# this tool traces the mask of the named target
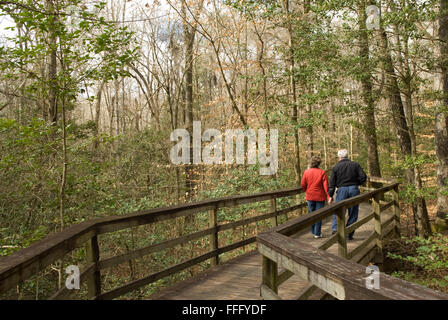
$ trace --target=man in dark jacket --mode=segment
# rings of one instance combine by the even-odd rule
[[[357,162],[351,161],[348,158],[348,150],[340,150],[338,153],[339,161],[332,170],[329,186],[329,195],[332,199],[337,188],[336,202],[338,202],[360,195],[359,185],[363,185],[366,181],[367,177],[363,169]],[[348,215],[347,227],[355,223],[358,219],[359,205],[357,205],[348,209]],[[334,234],[337,230],[337,216],[334,214],[332,225],[332,233]],[[353,240],[354,232],[353,232],[348,235],[348,240]]]

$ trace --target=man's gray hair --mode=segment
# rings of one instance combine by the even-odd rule
[[[343,150],[339,150],[338,153],[338,157],[342,159],[347,159],[348,157],[348,151],[345,149],[341,149]]]

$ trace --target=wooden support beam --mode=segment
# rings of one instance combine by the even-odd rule
[[[271,200],[271,211],[277,213],[277,205],[276,198],[272,199]],[[274,227],[278,226],[278,218],[276,214],[272,219],[271,217],[271,223],[272,227]]]
[[[374,218],[375,222],[374,227],[377,240],[377,244],[378,248],[382,249],[382,232],[381,217],[380,204],[380,200],[382,195],[379,194],[374,196],[372,204],[373,209],[374,213]]]
[[[87,279],[88,293],[88,298],[92,299],[101,294],[101,276],[100,269],[98,264],[100,257],[99,251],[98,240],[97,236],[93,236],[87,243],[87,262],[95,264],[95,271],[88,275]]]
[[[277,293],[273,292],[269,287],[265,285],[261,285],[260,290],[260,295],[263,299],[264,300],[281,300]]]
[[[374,213],[374,230],[376,239],[377,253],[378,253],[377,262],[381,264],[383,261],[383,240],[381,218],[380,200],[382,199],[383,195],[382,193],[379,193],[374,196],[372,204],[373,209]]]
[[[393,208],[395,220],[395,232],[398,237],[400,237],[400,228],[401,212],[399,204],[399,187],[397,184],[392,191],[394,205]]]
[[[278,268],[277,263],[264,256],[263,255],[262,270],[262,285],[263,285],[267,286],[270,290],[276,294],[278,294]]]
[[[338,254],[340,257],[347,258],[347,244],[346,225],[346,221],[345,217],[346,213],[346,207],[342,207],[337,210],[336,215],[337,213],[337,223],[338,227],[337,231],[338,237]]]
[[[215,208],[209,212],[209,227],[211,228],[215,228],[215,230],[210,236],[210,251],[214,251],[218,249],[218,233],[217,228],[218,224],[217,219],[217,209]],[[212,266],[215,266],[219,264],[219,254],[217,255],[211,259]]]

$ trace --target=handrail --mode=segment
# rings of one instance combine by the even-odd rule
[[[378,263],[382,263],[382,238],[394,231],[399,234],[400,213],[398,193],[399,183],[376,177],[371,177],[368,181],[378,183],[388,183],[388,185],[346,200],[328,206],[307,215],[289,221],[257,236],[258,249],[263,257],[263,282],[260,293],[264,299],[281,299],[278,295],[278,286],[295,274],[309,280],[303,270],[303,266],[297,266],[291,267],[283,258],[271,259],[277,255],[282,255],[286,249],[282,247],[266,246],[266,239],[279,238],[293,240],[288,237],[336,213],[338,220],[338,227],[337,234],[331,237],[318,248],[314,248],[319,252],[323,252],[334,244],[338,243],[338,255],[344,259],[352,259],[356,262],[363,263],[370,262],[372,258],[376,258]],[[374,218],[374,232],[357,247],[349,253],[347,249],[346,235],[370,221]],[[372,199],[372,213],[347,228],[345,219],[346,209]],[[298,299],[309,296],[317,287],[318,283],[314,283],[307,287]],[[381,221],[381,213],[390,208],[393,207],[393,216],[384,222]],[[385,192],[391,192],[393,200],[381,206],[380,201],[383,200]],[[278,264],[287,269],[279,274]],[[395,222],[391,229],[391,222]],[[283,243],[287,245],[287,240]]]
[[[380,273],[377,280],[379,287],[373,290],[366,287],[366,267],[352,261],[334,255],[314,247],[308,244],[275,232],[269,232],[258,235],[258,243],[259,249],[263,256],[286,268],[315,285],[327,293],[341,300],[377,299],[375,300],[393,299],[412,300],[416,299],[447,300],[448,295],[428,288]],[[273,299],[279,298],[275,292],[264,283],[260,290]]]
[[[99,260],[98,235],[190,215],[206,211],[212,211],[216,213],[217,209],[271,200],[274,206],[274,212],[263,215],[263,219],[274,218],[305,206],[305,204],[296,205],[282,210],[277,210],[275,202],[277,198],[281,198],[298,195],[304,191],[300,187],[248,195],[231,196],[192,203],[148,210],[125,215],[101,218],[83,222],[72,226],[58,233],[51,235],[35,244],[5,257],[0,258],[0,293],[7,291],[19,283],[29,278],[88,241],[88,250],[91,254],[86,269],[83,274],[87,279],[89,285],[89,295],[93,298],[101,296],[101,288],[90,288],[98,286],[101,269],[115,265],[134,257],[148,254],[153,249],[149,247],[140,249],[124,255],[114,257],[104,260]],[[215,225],[210,228],[185,237],[184,239],[213,235],[217,236],[218,232],[242,225],[243,221],[229,223],[225,225]],[[218,248],[215,242],[215,247],[198,262],[209,259],[209,255],[216,257],[226,249],[230,251],[236,244],[223,248]],[[174,239],[153,246],[166,247],[173,246],[180,241]],[[253,239],[240,241],[237,245],[243,246],[256,241],[255,236]],[[253,217],[246,220],[247,224],[262,220]],[[198,257],[191,260],[198,260]]]
[[[396,189],[399,185],[398,183],[394,183],[389,185],[373,191],[339,202],[337,202],[306,215],[292,220],[270,230],[272,232],[277,232],[288,236],[296,233],[301,230],[310,226],[332,215],[339,210],[344,208],[348,208],[365,201],[370,199],[376,195],[376,194],[383,193]]]

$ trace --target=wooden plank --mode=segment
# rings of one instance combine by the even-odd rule
[[[382,224],[382,230],[387,227],[395,221],[396,221],[395,218],[395,216],[393,216],[391,217],[383,223]],[[384,234],[383,237],[384,239]]]
[[[285,197],[292,196],[302,192],[302,188],[292,188],[283,190],[271,192],[267,192],[250,195],[234,196],[210,200],[180,205],[164,208],[159,208],[135,213],[127,215],[104,218],[98,223],[98,233],[101,234],[116,231],[123,229],[172,219],[210,210],[238,206],[244,204],[248,204],[257,202],[270,200],[274,198]]]
[[[338,235],[336,234],[335,234],[321,244],[321,245],[317,247],[322,250],[326,250],[332,246],[332,245],[336,243],[338,239]]]
[[[295,274],[289,270],[283,270],[283,271],[279,273],[277,283],[278,281],[278,286],[279,286],[285,282],[289,279]]]
[[[322,250],[326,250],[331,247],[331,246],[337,242],[338,237],[337,235],[333,235],[328,239],[318,246],[318,248]],[[289,279],[295,274],[289,270],[283,270],[278,276],[278,285],[280,285],[287,281]]]
[[[224,247],[217,250],[219,254],[222,254],[242,247],[256,242],[256,236],[249,238],[238,242]]]
[[[380,212],[384,212],[385,211],[394,205],[394,201],[391,201],[381,206],[380,207]]]
[[[273,291],[266,285],[262,284],[260,288],[260,294],[264,301],[265,300],[281,300],[281,299],[278,294],[277,294]]]
[[[377,236],[376,233],[377,232],[372,232],[370,236],[366,239],[357,247],[350,252],[347,256],[348,259],[351,259],[367,247],[371,242],[375,240]]]
[[[321,221],[330,216],[333,215],[336,209],[332,206],[328,206],[310,213],[291,220],[271,230],[288,236],[291,236],[307,228],[320,221]]]
[[[375,242],[371,242],[365,249],[355,255],[354,256],[351,260],[352,260],[362,265],[366,265],[370,264],[377,255],[377,249],[376,244]],[[393,229],[393,228],[383,226],[384,234],[383,238],[387,237]]]
[[[375,217],[375,215],[373,211],[372,213],[360,220],[346,228],[346,233],[349,234],[351,233],[363,225],[367,223]]]
[[[283,209],[276,212],[272,212],[265,214],[249,218],[239,221],[237,221],[221,225],[218,226],[218,232],[219,232],[236,228],[240,226],[247,225],[251,223],[252,223],[265,220],[270,218],[291,212],[292,212],[303,207],[307,205],[308,204],[304,203]]]
[[[136,214],[126,215],[121,218],[113,217],[107,218],[98,223],[98,234],[102,234],[114,232],[125,229],[170,220],[177,218],[182,217],[190,216],[197,213],[203,212],[214,209],[216,207],[212,205],[208,205],[206,206],[201,206],[189,209],[184,208],[182,207],[178,209],[168,209],[165,211],[154,210],[154,213],[149,212],[145,212]]]
[[[251,285],[242,284],[239,289],[231,291],[235,293],[240,293],[247,288],[254,288],[253,293],[251,290],[250,295],[242,297],[245,299],[259,299],[259,286],[260,278],[259,274],[261,270],[261,258],[255,250],[249,253],[244,254],[222,263],[218,266],[206,270],[192,277],[177,283],[169,287],[164,288],[149,297],[152,300],[160,300],[181,299],[186,294],[189,300],[200,299],[196,292],[201,296],[207,290],[202,290],[205,283],[213,283],[215,290],[203,299],[222,299],[226,297],[226,291],[229,284],[238,284],[241,282],[227,281],[228,278],[234,279],[236,277],[233,275],[235,268],[244,268],[249,275],[238,276],[238,279],[247,280]],[[225,277],[226,273],[232,273],[232,277]],[[219,286],[219,290],[215,289]],[[258,285],[252,285],[256,283]]]
[[[384,184],[391,184],[396,183],[396,181],[391,179],[390,180],[388,179],[383,178],[379,177],[370,177],[367,179],[371,182],[374,182]]]
[[[448,295],[422,286],[395,278],[382,273],[380,275],[380,289],[376,290],[371,290],[366,287],[365,282],[366,272],[365,267],[352,261],[339,257],[313,247],[307,244],[294,239],[289,238],[277,233],[270,232],[258,235],[258,248],[261,254],[276,262],[280,265],[291,270],[299,270],[296,274],[305,277],[306,280],[311,282],[316,285],[321,289],[340,299],[399,299],[412,300],[435,299],[448,299]]]

